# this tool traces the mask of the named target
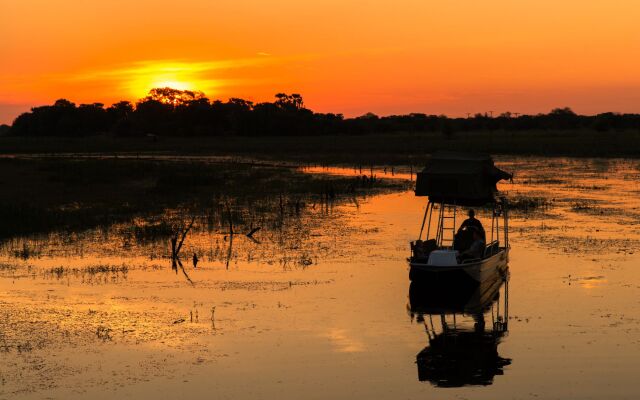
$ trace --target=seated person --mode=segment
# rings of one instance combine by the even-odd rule
[[[463,228],[468,227],[473,227],[477,229],[480,233],[482,237],[483,240],[486,240],[485,231],[483,227],[483,226],[479,220],[475,218],[475,212],[472,208],[468,212],[468,214],[469,218],[464,221],[463,222],[460,227],[458,231],[459,233]]]
[[[472,227],[461,227],[456,234],[454,240],[454,249],[460,252],[468,249],[473,241],[473,235],[472,230],[476,229]]]
[[[473,241],[468,249],[460,253],[460,260],[479,259],[483,257],[485,248],[485,242],[479,230],[470,228],[473,233]]]

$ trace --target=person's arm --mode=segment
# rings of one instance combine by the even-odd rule
[[[468,218],[467,220],[464,220],[460,226],[457,231],[457,233],[459,233],[466,227],[470,225],[469,222]]]

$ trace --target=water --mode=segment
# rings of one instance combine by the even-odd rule
[[[169,241],[137,240],[130,234],[130,223],[68,235],[55,234],[9,240],[2,245],[0,264],[0,398],[174,398],[186,395],[191,398],[475,398],[479,399],[576,398],[639,398],[635,376],[640,364],[640,313],[639,308],[640,266],[640,165],[637,161],[524,158],[500,158],[499,166],[516,174],[514,182],[499,185],[518,207],[512,211],[508,292],[502,285],[495,301],[483,310],[486,331],[491,330],[500,313],[506,326],[493,345],[502,364],[483,379],[450,381],[455,388],[426,379],[420,382],[416,356],[424,349],[438,350],[438,343],[428,339],[442,333],[441,316],[410,312],[407,262],[408,242],[416,237],[426,202],[409,191],[383,194],[329,207],[307,208],[299,218],[287,218],[282,228],[265,228],[255,234],[256,242],[238,233],[232,240],[221,228],[195,227],[185,241],[182,260],[192,285],[181,271],[171,271]],[[473,334],[479,313],[460,314],[443,318],[460,352],[478,357],[487,347],[463,332]],[[361,174],[358,169],[307,170],[311,173]],[[194,270],[190,257],[196,252],[201,260]],[[405,170],[394,171],[394,178],[407,178]],[[390,176],[391,172],[377,169],[378,177]],[[488,222],[486,212],[479,210],[479,219]]]

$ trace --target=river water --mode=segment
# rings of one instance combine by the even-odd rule
[[[636,376],[640,366],[640,162],[623,160],[499,157],[498,166],[515,174],[514,183],[501,183],[498,188],[512,200],[508,284],[496,289],[495,301],[482,309],[484,339],[478,340],[478,313],[422,313],[411,310],[407,261],[409,242],[417,237],[426,202],[409,191],[381,194],[326,208],[309,210],[299,219],[286,223],[286,229],[258,231],[253,238],[198,229],[188,235],[183,246],[185,273],[171,271],[168,242],[133,243],[123,224],[104,230],[13,239],[2,244],[0,263],[0,398],[104,398],[355,399],[359,398],[516,399],[542,398],[633,399],[640,397]],[[416,356],[443,350],[468,364],[425,372]],[[317,174],[361,174],[350,168],[311,168],[305,172]],[[377,169],[377,175],[393,179],[412,179],[412,172]],[[480,221],[491,223],[485,210],[477,210]],[[198,266],[193,268],[190,254],[199,254]],[[495,321],[503,322],[495,333]]]

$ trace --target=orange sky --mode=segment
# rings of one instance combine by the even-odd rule
[[[607,111],[640,112],[640,2],[633,0],[518,0],[436,0],[353,1],[255,0],[109,0],[0,0],[0,122],[9,123],[18,113],[63,97],[79,103],[99,101],[108,104],[121,99],[136,100],[152,87],[165,84],[202,90],[211,98],[241,97],[259,101],[270,100],[276,92],[300,92],[312,110],[357,115],[370,111],[380,114],[419,112],[455,115],[484,111],[545,112],[556,106],[569,106],[585,114]]]

